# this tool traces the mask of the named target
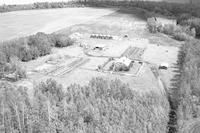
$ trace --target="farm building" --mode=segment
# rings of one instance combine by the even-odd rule
[[[164,70],[168,69],[169,65],[168,63],[162,63],[159,65],[159,69],[166,69]]]
[[[130,66],[132,61],[128,58],[126,57],[122,57],[118,59],[114,62],[116,63],[120,63],[128,67]]]
[[[113,63],[110,69],[114,70],[112,71],[118,71],[116,72],[121,71],[129,71],[130,67],[131,67],[131,63],[132,61],[126,57],[122,57],[118,59],[114,62]]]

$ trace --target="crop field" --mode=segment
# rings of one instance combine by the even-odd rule
[[[61,65],[57,67],[51,71],[45,74],[48,74],[46,75],[57,76],[61,76],[66,74],[70,72],[74,69],[81,66],[82,65],[89,61],[89,59],[79,58],[77,59],[76,59],[70,63],[66,65]]]
[[[17,11],[13,12],[3,13],[0,16],[0,41],[2,41],[12,39],[18,37],[26,36],[38,32],[42,32],[49,33],[54,32],[63,28],[82,23],[92,20],[111,13],[115,11],[115,9],[104,9],[84,8],[65,8],[61,9],[55,9],[43,10]]]
[[[145,49],[134,47],[131,47],[127,48],[127,49],[122,55],[122,56],[126,56],[128,58],[132,60],[141,60],[142,58],[143,52],[144,54]]]

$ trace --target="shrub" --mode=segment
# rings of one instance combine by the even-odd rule
[[[129,67],[122,63],[114,63],[110,66],[109,70],[116,71],[116,72],[123,71],[129,71],[130,67]]]
[[[56,34],[58,35],[55,35],[55,46],[58,47],[66,47],[74,44],[74,41],[72,39],[65,35],[60,34]]]
[[[190,25],[189,24],[190,27],[195,29],[196,31],[196,36],[199,37],[200,37],[200,18],[194,18],[196,19],[192,19],[188,20],[188,21]]]
[[[63,87],[54,80],[53,79],[49,79],[45,82],[41,82],[37,87],[38,90],[35,92],[39,91],[51,100],[53,100],[57,103],[62,101],[63,100],[65,95],[63,89]]]
[[[147,26],[150,32],[153,33],[160,32],[162,30],[162,26],[161,23],[157,22],[156,18],[151,17],[153,18],[148,18],[147,21]]]
[[[180,15],[177,17],[177,24],[184,25],[186,23],[188,22],[186,21],[192,18],[191,14],[187,13],[184,13]]]
[[[0,66],[6,63],[7,63],[6,55],[1,51],[0,52]]]
[[[189,39],[189,37],[186,33],[182,32],[175,32],[174,35],[174,39],[178,40],[179,41],[185,41]]]
[[[20,58],[20,54],[21,52],[20,48],[24,46],[25,45],[27,45],[25,41],[24,42],[24,38],[20,38],[20,39],[13,40],[6,42],[3,43],[1,47],[2,51],[5,55],[8,61],[10,60],[10,57],[15,56]]]
[[[5,64],[4,67],[3,75],[5,75],[4,77],[9,80],[16,81],[17,81],[23,78],[26,78],[26,71],[22,66],[20,63],[20,62],[17,57],[11,57],[10,60],[10,62]]]
[[[28,45],[34,47],[36,47],[37,48],[39,52],[39,56],[43,56],[49,54],[50,54],[51,50],[52,41],[51,43],[50,40],[46,34],[42,33],[38,33],[35,35],[33,35],[28,38]]]
[[[29,46],[28,45],[26,46],[20,46],[19,48],[20,54],[19,52],[19,57],[21,61],[29,61],[33,59],[34,58],[31,52],[31,50]]]
[[[4,53],[0,51],[0,79],[3,78],[3,73],[4,75],[3,71],[4,73],[4,68],[7,62],[6,57]]]
[[[198,119],[200,118],[200,88],[199,90],[200,82],[199,78],[200,70],[199,72],[200,66],[200,41],[196,39],[191,39],[184,44],[179,55],[179,68],[181,73],[180,74],[180,78],[177,77],[178,79],[176,83],[178,84],[178,87],[173,90],[173,98],[176,103],[177,104],[173,105],[178,107],[178,119],[181,121],[187,121],[193,119],[193,118]],[[180,127],[182,126],[181,124]]]
[[[196,34],[194,29],[190,29],[190,27],[186,26],[179,26],[171,24],[166,24],[168,25],[164,25],[162,33],[163,32],[165,34],[169,35],[173,37],[174,37],[174,39],[181,41],[185,41],[191,38],[191,37],[195,37],[195,33]]]
[[[180,32],[180,27],[176,26],[172,24],[168,24],[164,25],[163,29],[163,33],[169,35],[173,35],[175,31],[178,32]]]

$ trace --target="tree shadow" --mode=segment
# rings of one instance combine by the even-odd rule
[[[117,9],[119,9],[114,13],[119,14],[124,14],[129,15],[135,18],[136,17],[142,20],[147,20],[147,18],[151,16],[151,17],[157,15],[151,11],[147,11],[146,9],[138,8],[141,6],[138,6],[142,4],[145,2],[139,1],[130,1],[124,2],[126,1],[121,2],[105,1],[87,1],[86,3],[82,2],[81,3],[87,6],[91,7],[100,8]],[[149,2],[152,3],[156,3],[154,2]]]
[[[178,107],[180,100],[180,94],[181,78],[181,71],[183,67],[183,63],[185,55],[183,51],[183,48],[181,47],[178,54],[178,59],[176,63],[175,64],[174,63],[172,68],[174,69],[173,72],[175,73],[174,77],[169,81],[171,81],[170,86],[168,89],[168,99],[170,106],[169,118],[168,127],[169,128],[168,133],[174,133],[178,132]]]

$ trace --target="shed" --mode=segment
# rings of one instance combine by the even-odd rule
[[[162,63],[159,65],[159,69],[163,69],[167,70],[169,68],[169,64],[167,63]]]
[[[130,66],[132,61],[128,58],[124,56],[125,57],[122,57],[116,60],[115,63],[121,63],[128,67]]]

